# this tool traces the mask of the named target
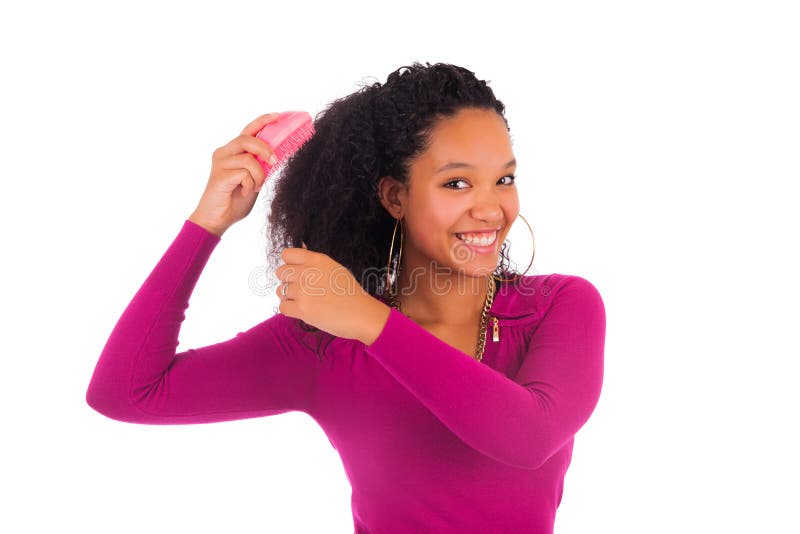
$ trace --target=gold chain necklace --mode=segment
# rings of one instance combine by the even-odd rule
[[[482,312],[481,317],[478,340],[478,348],[477,353],[474,357],[476,360],[481,361],[484,353],[486,339],[486,335],[488,312],[492,305],[495,294],[495,284],[494,277],[490,275],[488,278],[487,293]],[[390,291],[388,298],[390,306],[402,313],[401,306],[394,293]],[[493,317],[494,323],[494,328],[493,341],[499,341],[499,337],[497,319]]]

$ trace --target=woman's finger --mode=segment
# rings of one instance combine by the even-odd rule
[[[264,170],[254,157],[248,153],[244,153],[232,156],[231,156],[219,162],[219,169],[235,169],[239,168],[248,170],[253,179],[254,183],[258,185],[263,182],[266,176]]]
[[[248,186],[252,189],[254,187],[251,174],[247,169],[241,168],[236,168],[234,169],[225,169],[218,172],[219,179],[226,184],[226,188],[232,195],[235,188],[241,186],[243,191],[246,190]],[[246,196],[244,192],[240,195]]]
[[[267,143],[261,139],[244,135],[241,135],[215,151],[212,159],[217,160],[244,153],[248,153],[260,156],[266,163],[274,153],[273,148]]]
[[[309,258],[307,256],[310,252],[301,247],[290,247],[286,246],[280,253],[280,257],[284,264],[300,265],[308,263]]]
[[[247,125],[242,131],[242,135],[254,136],[261,128],[275,118],[280,114],[276,112],[265,114],[260,116]]]
[[[242,189],[240,194],[245,197],[251,194],[255,190],[256,186],[251,174],[248,172],[247,176],[244,176],[241,182]]]
[[[279,282],[289,282],[295,280],[297,272],[297,268],[293,266],[285,264],[281,264],[275,271],[275,275]]]

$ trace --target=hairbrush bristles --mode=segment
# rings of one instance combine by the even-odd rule
[[[302,111],[287,111],[279,114],[277,118],[267,124],[257,133],[256,137],[264,141],[272,148],[277,161],[276,165],[271,165],[256,154],[256,159],[265,171],[267,179],[278,166],[284,162],[314,135],[315,131],[310,113]]]

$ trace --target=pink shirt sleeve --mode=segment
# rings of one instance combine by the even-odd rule
[[[86,401],[95,410],[115,420],[145,424],[180,424],[207,423],[272,415],[294,410],[305,410],[310,399],[314,376],[314,354],[299,345],[289,331],[288,317],[277,314],[226,341],[177,353],[178,337],[190,296],[205,265],[220,238],[187,219],[177,236],[122,314],[107,341],[96,365],[86,395]]]
[[[512,379],[447,344],[393,308],[381,333],[366,349],[376,360],[456,435],[476,450],[498,461],[521,468],[538,469],[581,428],[588,419],[599,399],[603,377],[605,330],[605,308],[600,294],[590,282],[578,276],[568,276],[550,294],[552,303],[533,332],[527,355],[518,371]]]

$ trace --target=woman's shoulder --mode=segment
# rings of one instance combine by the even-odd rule
[[[495,297],[491,312],[502,319],[520,321],[539,319],[544,316],[553,304],[566,298],[574,298],[603,301],[595,285],[586,278],[580,275],[560,273],[549,274],[525,275],[512,282],[503,282]]]

